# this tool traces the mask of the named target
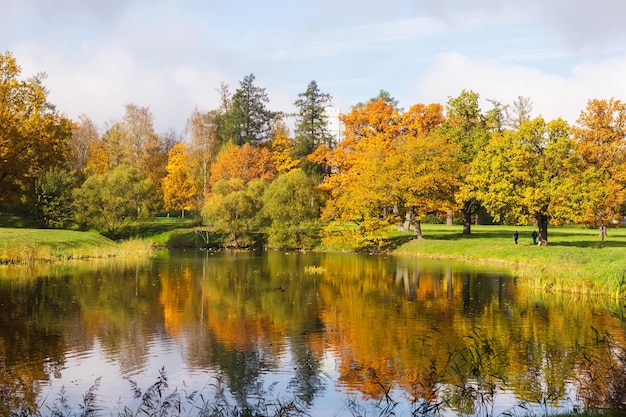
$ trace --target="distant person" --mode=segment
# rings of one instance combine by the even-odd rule
[[[533,230],[532,234],[531,234],[533,242],[534,245],[538,244],[537,243],[538,234],[536,230]]]
[[[600,227],[600,231],[599,233],[602,241],[604,241],[607,235],[606,228],[607,227],[603,224],[601,224]]]
[[[513,235],[514,240],[515,244],[518,244],[519,234],[517,230],[516,230]]]

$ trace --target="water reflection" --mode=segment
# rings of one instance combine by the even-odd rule
[[[392,392],[404,398],[446,403],[459,412],[477,413],[477,400],[507,408],[521,402],[561,404],[588,388],[580,385],[595,375],[604,376],[602,389],[620,379],[606,369],[618,369],[624,338],[624,321],[615,314],[621,307],[604,304],[601,300],[587,301],[533,294],[517,286],[507,271],[472,268],[462,264],[379,256],[309,253],[212,253],[188,251],[172,252],[156,260],[75,264],[38,270],[0,269],[0,379],[2,400],[15,399],[17,392],[34,407],[38,399],[63,385],[78,402],[99,369],[105,374],[102,393],[111,404],[129,397],[127,379],[150,378],[163,365],[178,383],[204,385],[210,377],[224,382],[234,402],[243,407],[258,393],[297,398],[312,413],[339,414],[342,402],[356,398],[382,400]],[[578,401],[582,406],[591,404],[583,394]],[[92,364],[83,372],[78,367],[86,363]]]

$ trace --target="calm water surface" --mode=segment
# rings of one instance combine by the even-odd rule
[[[257,404],[259,399],[297,399],[310,415],[355,415],[359,406],[374,416],[388,394],[397,401],[396,415],[409,415],[420,399],[447,405],[450,414],[505,411],[520,404],[545,403],[560,409],[591,405],[585,384],[596,376],[594,386],[607,390],[612,381],[606,377],[616,348],[624,345],[624,323],[622,308],[597,300],[584,300],[529,293],[508,271],[410,258],[344,254],[296,253],[212,253],[188,251],[164,253],[159,259],[131,262],[94,262],[33,269],[0,268],[0,375],[3,391],[21,395],[33,404],[52,403],[63,389],[71,404],[79,404],[85,391],[99,378],[99,406],[114,412],[124,405],[133,406],[131,380],[144,390],[164,372],[171,388],[187,392],[198,390],[210,399],[222,388],[230,404]]]

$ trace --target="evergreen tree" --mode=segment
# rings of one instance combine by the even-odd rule
[[[253,144],[261,142],[269,138],[272,120],[278,113],[270,111],[267,107],[269,100],[265,89],[254,85],[255,76],[251,73],[240,82],[240,88],[235,91],[232,100],[226,108],[222,116],[221,125],[221,132],[228,135],[224,141],[231,141],[238,145],[249,143]]]
[[[320,145],[325,144],[332,149],[332,136],[328,130],[327,119],[325,109],[331,98],[329,94],[321,92],[316,81],[311,81],[308,86],[306,91],[298,95],[298,99],[294,104],[299,109],[296,121],[297,123],[295,130],[295,145],[293,151],[293,157],[301,160],[302,169],[309,174],[315,173],[320,174],[323,172],[323,167],[319,164],[314,163],[305,157],[310,154]]]

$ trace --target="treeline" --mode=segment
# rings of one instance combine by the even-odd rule
[[[221,105],[210,111],[193,111],[184,132],[155,133],[150,108],[127,103],[124,116],[101,133],[86,115],[70,121],[49,103],[41,74],[22,81],[20,68],[9,51],[0,57],[0,210],[20,214],[47,228],[94,228],[116,239],[124,235],[128,223],[151,217],[164,210],[197,213],[201,225],[220,236],[222,246],[248,247],[262,241],[274,247],[309,248],[323,240],[328,243],[347,240],[365,246],[380,244],[392,224],[413,229],[416,239],[421,237],[420,223],[428,216],[456,218],[468,235],[480,207],[501,223],[536,223],[542,244],[548,244],[548,223],[574,223],[609,227],[618,223],[626,205],[626,171],[623,166],[626,150],[626,105],[617,100],[590,100],[574,127],[561,120],[531,119],[532,103],[523,96],[508,106],[492,100],[490,110],[480,109],[478,93],[464,90],[445,104],[417,104],[404,111],[387,91],[339,116],[344,128],[341,143],[336,143],[328,128],[327,106],[332,98],[313,81],[298,96],[295,128],[292,134],[285,121],[291,116],[270,110],[266,90],[255,85],[254,74],[246,75],[232,94],[228,85],[220,85]]]

